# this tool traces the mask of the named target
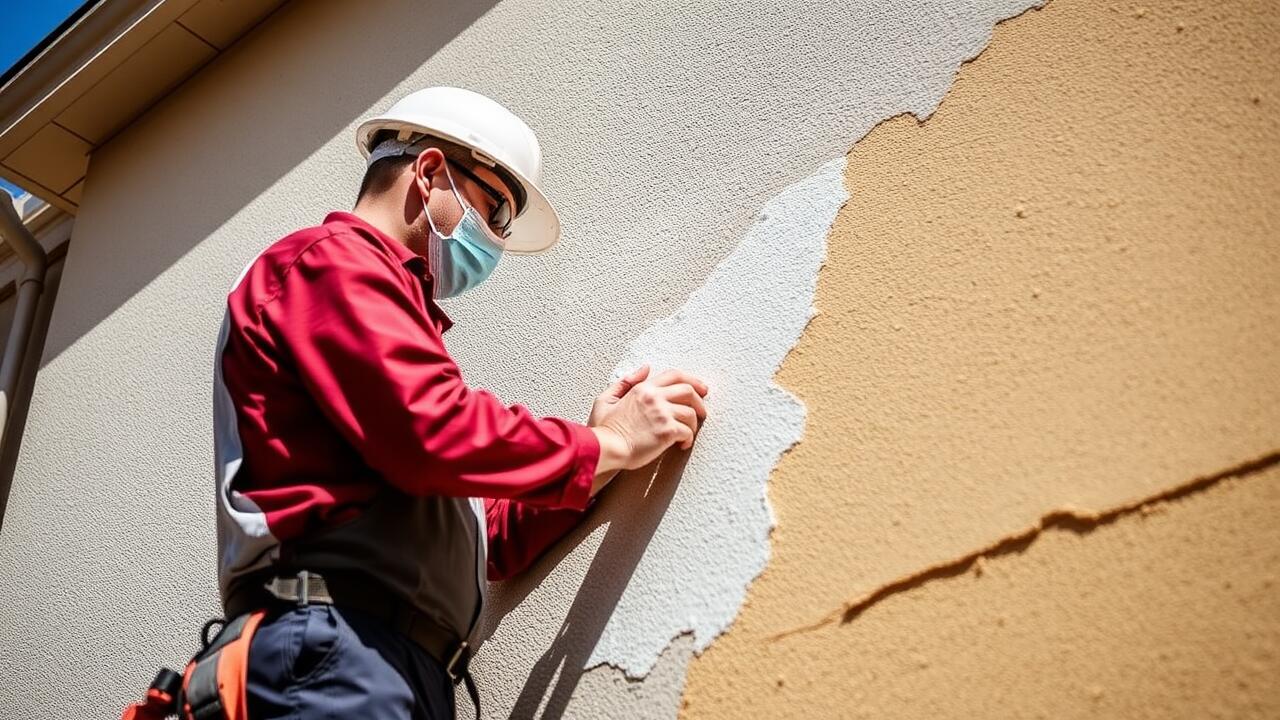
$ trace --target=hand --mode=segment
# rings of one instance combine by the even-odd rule
[[[611,385],[597,397],[593,404],[586,424],[591,427],[599,426],[603,419],[632,388],[646,379],[650,372],[650,368],[646,363]]]
[[[709,391],[706,384],[694,376],[679,370],[669,370],[649,379],[649,366],[642,366],[609,387],[595,400],[588,422],[600,440],[601,454],[597,469],[597,486],[593,492],[604,486],[617,470],[639,468],[651,462],[676,443],[683,449],[690,449],[701,422],[707,417],[703,400]]]

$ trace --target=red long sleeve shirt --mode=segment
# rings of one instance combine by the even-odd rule
[[[425,259],[350,213],[334,212],[320,226],[296,232],[271,245],[249,267],[229,296],[215,379],[215,428],[218,434],[223,586],[230,576],[260,567],[275,545],[356,517],[387,482],[407,494],[485,498],[489,578],[500,579],[521,572],[579,520],[588,502],[600,450],[594,434],[583,425],[555,418],[536,418],[520,405],[508,407],[488,392],[468,387],[441,339],[452,323],[432,299],[432,279]]]

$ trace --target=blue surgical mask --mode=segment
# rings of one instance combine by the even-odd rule
[[[454,195],[464,212],[462,217],[449,236],[443,235],[436,226],[424,201],[424,209],[432,232],[428,244],[429,260],[434,278],[433,296],[438,299],[457,296],[483,282],[494,271],[503,251],[503,247],[492,240],[478,212],[463,199],[458,191],[446,164],[445,169]]]

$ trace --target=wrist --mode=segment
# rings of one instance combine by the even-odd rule
[[[589,429],[595,434],[600,447],[600,454],[597,466],[597,473],[606,472],[615,472],[624,468],[629,453],[626,441],[616,430],[605,426],[594,426]]]
[[[624,469],[629,453],[627,441],[615,430],[604,426],[596,426],[588,428],[595,434],[600,448],[592,491],[593,496],[601,490],[620,470]]]

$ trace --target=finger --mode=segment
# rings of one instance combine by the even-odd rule
[[[703,399],[691,385],[682,383],[665,388],[662,392],[664,397],[670,402],[690,407],[694,410],[699,420],[705,419],[707,412]]]
[[[643,364],[637,368],[623,378],[622,381],[627,385],[628,389],[633,386],[642,382],[649,376],[650,368],[649,364]]]
[[[687,450],[691,448],[696,431],[683,421],[675,424],[673,431],[673,440],[672,445],[677,445],[683,450]],[[691,420],[696,424],[696,418]]]
[[[649,364],[644,364],[618,380],[606,389],[605,394],[616,399],[623,397],[629,392],[631,388],[643,381],[648,377],[650,370]]]
[[[680,422],[682,426],[688,430],[688,434],[687,438],[682,437],[679,441],[682,448],[687,449],[692,443],[693,438],[697,431],[699,423],[697,416],[691,408],[681,405],[676,405],[673,409],[673,415],[676,420]]]
[[[655,377],[652,381],[655,385],[662,386],[668,386],[682,383],[690,385],[701,396],[706,397],[708,390],[707,385],[701,380],[691,374],[681,370],[672,369],[664,371]]]

